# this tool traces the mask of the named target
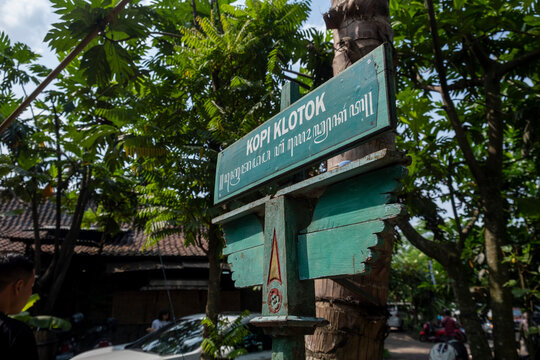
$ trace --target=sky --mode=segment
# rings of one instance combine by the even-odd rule
[[[53,13],[53,9],[50,4],[49,0],[0,0],[0,30],[6,33],[10,38],[12,42],[22,42],[30,46],[32,50],[43,56],[42,62],[49,67],[55,67],[59,62],[42,41],[52,24],[58,20],[57,15]]]
[[[48,67],[53,68],[57,66],[59,62],[56,58],[49,50],[43,39],[53,23],[58,22],[58,16],[54,12],[49,0],[0,0],[0,31],[4,31],[10,38],[13,42],[17,41],[22,42],[30,46],[32,50],[43,56],[41,62]],[[324,23],[322,19],[322,14],[327,11],[330,6],[330,0],[312,0],[312,11],[305,27],[313,27],[324,28]]]

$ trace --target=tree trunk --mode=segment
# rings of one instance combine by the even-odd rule
[[[502,191],[503,167],[503,150],[504,122],[502,117],[501,92],[500,83],[503,75],[514,67],[536,58],[538,54],[534,52],[501,65],[485,51],[481,39],[468,39],[471,52],[485,71],[483,89],[485,93],[486,101],[485,105],[488,136],[487,156],[485,163],[477,160],[467,137],[466,132],[457,114],[447,83],[446,68],[443,60],[433,2],[432,0],[425,0],[434,48],[436,67],[441,86],[441,93],[449,119],[455,132],[456,139],[463,154],[466,162],[477,183],[482,202],[485,226],[484,236],[486,257],[489,270],[490,303],[493,315],[495,358],[501,360],[510,360],[517,359],[517,354],[514,336],[508,336],[514,333],[511,309],[512,305],[512,300],[509,288],[503,287],[509,278],[503,259],[502,247],[505,243],[507,224],[504,214],[504,204]]]
[[[486,258],[489,271],[490,304],[493,316],[493,328],[495,356],[497,360],[508,360],[517,359],[517,354],[514,334],[515,332],[512,311],[512,298],[510,288],[503,286],[509,279],[507,268],[503,261],[502,247],[505,243],[507,221],[504,214],[504,202],[501,191],[502,187],[502,171],[504,123],[501,116],[502,112],[500,88],[500,79],[489,72],[484,83],[486,94],[486,102],[487,122],[489,126],[489,135],[488,158],[486,162],[486,183],[479,183],[483,200],[485,227],[484,237]]]
[[[491,360],[493,359],[489,345],[485,334],[481,326],[481,322],[477,310],[477,306],[470,292],[469,285],[469,275],[467,271],[463,271],[463,266],[459,258],[451,261],[445,268],[451,281],[451,285],[453,290],[460,313],[460,318],[459,320],[466,330],[468,341],[473,359],[478,360]]]
[[[82,176],[79,195],[69,232],[63,242],[61,248],[60,253],[58,257],[58,261],[51,263],[50,268],[47,270],[47,279],[45,275],[43,281],[46,285],[51,280],[51,285],[45,293],[45,303],[43,307],[43,313],[47,314],[51,314],[63,284],[69,268],[79,234],[83,217],[88,201],[90,189],[91,170],[84,168]],[[48,278],[52,276],[50,280]]]
[[[56,207],[55,222],[54,251],[53,262],[56,262],[58,255],[60,246],[61,218],[62,192],[63,188],[62,173],[62,163],[61,158],[62,156],[60,140],[60,120],[55,107],[53,106],[55,118],[56,156],[56,164],[58,173],[57,176]]]
[[[210,319],[215,324],[217,324],[219,312],[220,312],[220,295],[221,287],[220,289],[221,271],[221,256],[223,245],[222,241],[218,233],[218,227],[212,223],[209,227],[208,236],[208,251],[207,255],[209,263],[209,274],[208,291],[206,307],[206,317]],[[201,359],[211,359],[212,357],[203,352],[201,355]],[[207,338],[207,330],[205,326],[203,333],[203,338]]]
[[[306,359],[368,360],[382,359],[387,317],[386,300],[387,302],[391,254],[393,239],[391,235],[384,239],[383,251],[369,275],[357,276],[347,279],[348,283],[353,285],[346,288],[330,279],[315,280],[316,316],[327,319],[330,323],[327,327],[317,329],[314,335],[306,337]],[[334,77],[382,43],[392,41],[388,0],[358,0],[352,1],[332,0],[332,7],[324,17],[328,29],[333,29],[335,52],[333,63]],[[383,148],[394,149],[394,134],[387,134],[369,143],[328,160],[328,170],[335,168],[342,160],[353,160]]]
[[[41,272],[41,241],[39,229],[40,227],[39,219],[38,202],[38,195],[34,192],[31,197],[31,206],[33,227],[34,237],[34,260],[35,272],[38,276]],[[37,185],[36,188],[37,191]]]

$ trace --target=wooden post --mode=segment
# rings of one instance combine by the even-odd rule
[[[312,280],[300,281],[298,271],[297,240],[297,232],[308,224],[311,209],[303,203],[280,196],[265,202],[265,228],[264,263],[262,301],[262,317],[256,319],[255,325],[265,326],[265,331],[271,334],[274,338],[272,347],[275,359],[300,360],[305,359],[305,350],[304,335],[314,332],[315,313],[314,300],[314,286]],[[296,325],[291,327],[291,321]]]
[[[227,243],[224,252],[231,266],[232,277],[237,287],[262,286],[262,315],[250,321],[272,336],[273,359],[305,360],[305,335],[312,334],[317,326],[328,324],[323,318],[315,318],[315,296],[314,279],[332,278],[354,293],[359,293],[370,301],[376,317],[382,301],[344,277],[354,275],[380,279],[378,264],[389,257],[392,229],[389,222],[405,213],[405,206],[396,203],[395,193],[400,188],[399,179],[406,174],[403,155],[387,149],[378,151],[333,170],[305,179],[295,174],[345,148],[368,140],[394,127],[395,111],[389,67],[390,48],[382,45],[345,72],[295,102],[300,93],[293,83],[283,86],[281,112],[219,154],[216,175],[215,204],[237,198],[246,200],[247,194],[275,179],[283,182],[257,200],[247,203],[213,219],[213,223],[222,225]],[[359,359],[359,353],[349,354]]]

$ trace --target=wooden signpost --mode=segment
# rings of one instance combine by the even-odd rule
[[[297,360],[305,358],[304,335],[313,333],[315,327],[327,323],[324,319],[315,318],[314,291],[313,278],[341,278],[346,276],[369,273],[371,264],[377,257],[385,234],[392,231],[390,220],[405,213],[404,205],[396,204],[395,194],[399,189],[399,179],[406,174],[402,155],[384,148],[361,159],[349,163],[341,167],[285,187],[216,218],[212,222],[222,225],[226,239],[224,253],[228,257],[236,287],[262,285],[262,316],[251,321],[273,336],[273,359]],[[293,171],[329,157],[338,152],[394,128],[395,111],[389,46],[382,45],[340,74],[297,101],[289,87],[282,95],[282,111],[219,154],[216,176],[215,203],[222,203],[233,198],[238,198],[272,180],[286,177]]]

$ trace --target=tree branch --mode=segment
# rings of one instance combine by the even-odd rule
[[[118,43],[131,40],[131,39],[138,38],[135,36],[131,36],[121,39],[115,40],[110,38],[105,35],[104,34],[104,38],[109,41],[116,43]]]
[[[284,71],[300,76],[310,79],[313,79],[313,76],[299,72],[283,67],[281,67],[281,70]]]
[[[505,63],[502,64],[497,67],[496,73],[498,77],[501,77],[507,73],[511,71],[517,67],[536,61],[540,58],[540,48],[539,48],[532,51]]]
[[[472,53],[477,59],[480,64],[486,72],[490,71],[494,63],[494,61],[489,58],[489,56],[480,45],[477,39],[471,38],[473,37],[469,34],[465,36],[466,42]]]
[[[71,63],[82,50],[102,31],[106,24],[114,20],[118,14],[131,0],[121,0],[105,17],[102,21],[95,25],[92,30],[62,61],[37,87],[0,125],[0,133],[2,133],[46,87],[52,80],[56,78],[67,65]]]
[[[435,259],[440,262],[444,266],[448,266],[449,262],[449,254],[454,252],[445,244],[439,243],[435,243],[423,237],[409,222],[405,217],[398,217],[396,223],[405,236],[411,244],[430,257]]]
[[[475,157],[460,120],[452,100],[449,93],[450,90],[447,83],[446,69],[444,65],[437,25],[432,0],[426,0],[425,3],[427,9],[431,35],[433,39],[433,47],[435,58],[435,67],[439,77],[441,89],[441,95],[443,99],[444,109],[456,134],[456,139],[472,172],[478,183],[485,182],[485,175]]]
[[[399,74],[406,77],[413,82],[415,86],[423,90],[434,92],[442,94],[442,89],[440,85],[436,85],[430,84],[425,83],[423,78],[417,72],[415,76],[411,74],[406,74],[400,71]],[[469,89],[475,87],[482,86],[484,80],[480,79],[461,79],[451,84],[448,84],[447,87],[449,91],[461,91]]]
[[[193,22],[194,26],[197,30],[201,31],[200,26],[197,19],[198,19],[198,14],[197,12],[195,0],[191,0],[191,5],[193,18]]]
[[[465,238],[463,235],[463,231],[460,219],[457,210],[457,208],[455,200],[455,195],[452,182],[452,177],[451,179],[450,173],[447,178],[450,197],[451,206],[455,223],[456,223],[456,227],[458,232],[458,248],[460,252],[463,248],[465,242]],[[450,167],[452,166],[450,163]]]
[[[475,224],[479,217],[480,211],[477,209],[475,209],[473,215],[473,216],[466,226],[463,228],[462,233],[464,237],[468,236],[470,232],[473,228]]]
[[[298,83],[297,84],[305,89],[309,90],[310,88],[309,86],[304,83],[300,81],[296,78],[293,78],[283,74],[283,78],[292,82]]]
[[[151,35],[157,34],[158,35],[169,36],[181,39],[184,37],[180,34],[178,34],[167,32],[153,31],[155,32],[150,32]],[[198,26],[197,24],[196,29]]]

